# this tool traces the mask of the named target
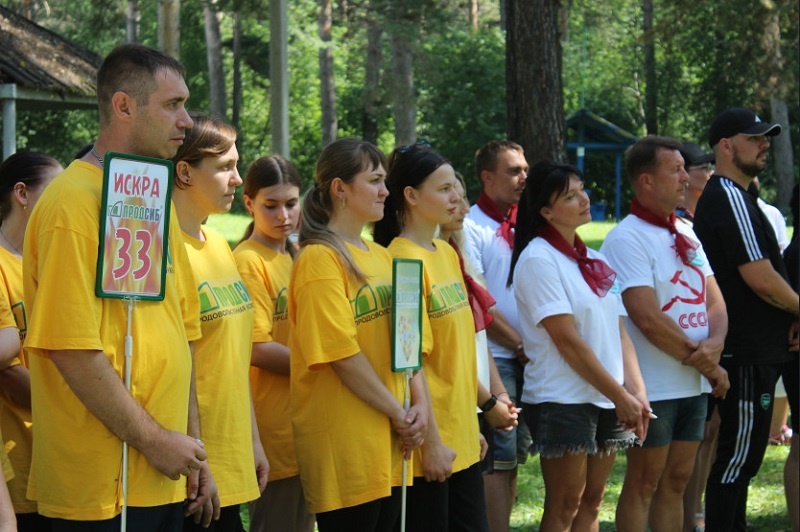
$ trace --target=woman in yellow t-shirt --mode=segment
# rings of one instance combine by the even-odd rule
[[[260,157],[250,165],[244,179],[244,203],[253,220],[234,252],[237,266],[253,301],[255,315],[250,374],[250,382],[256,420],[262,445],[270,464],[268,483],[260,498],[249,504],[250,532],[277,530],[302,532],[314,530],[314,517],[307,510],[299,475],[292,431],[289,392],[289,326],[287,300],[289,281],[295,249],[288,236],[296,230],[300,212],[299,196],[302,183],[300,174],[292,163],[279,155]]]
[[[387,184],[390,191],[384,219],[375,224],[374,241],[388,246],[392,256],[423,260],[423,289],[428,309],[423,315],[423,364],[430,391],[433,414],[428,435],[415,462],[413,487],[409,489],[407,522],[410,530],[459,530],[488,531],[488,525],[480,460],[485,452],[485,442],[480,434],[475,409],[478,404],[485,412],[497,406],[497,399],[482,388],[485,400],[479,404],[475,326],[457,254],[447,242],[434,238],[438,226],[451,221],[460,206],[461,198],[456,187],[457,180],[452,166],[424,142],[398,148],[390,156]]]
[[[427,426],[427,409],[423,376],[419,373],[411,379],[412,406],[408,412],[403,410],[404,374],[391,372],[392,258],[386,249],[361,237],[364,226],[382,218],[386,196],[384,155],[372,144],[356,139],[339,139],[324,149],[316,165],[315,185],[304,195],[299,236],[301,250],[295,261],[289,286],[291,408],[296,451],[305,498],[322,531],[392,531],[399,521],[403,450],[410,451],[420,446]]]
[[[269,468],[255,424],[250,391],[248,384],[253,326],[253,303],[238,270],[230,247],[221,235],[202,224],[209,215],[228,211],[233,201],[235,188],[242,183],[236,165],[238,161],[235,129],[218,119],[193,113],[194,126],[190,129],[173,160],[175,164],[173,200],[200,298],[202,338],[195,342],[194,353],[195,382],[200,427],[189,427],[192,435],[199,431],[208,455],[208,464],[219,491],[220,517],[207,528],[201,528],[199,522],[203,516],[196,514],[185,519],[184,530],[214,530],[218,532],[239,532],[243,530],[239,505],[256,499],[265,488]]]
[[[6,450],[14,471],[12,480],[7,474],[8,488],[20,531],[37,530],[49,526],[49,519],[37,513],[37,504],[26,496],[32,449],[30,376],[27,356],[19,347],[27,331],[25,308],[23,301],[22,258],[23,240],[29,217],[38,198],[48,184],[64,168],[54,159],[39,152],[17,152],[6,159],[0,166],[0,298],[6,302],[0,322],[10,321],[13,328],[0,330],[0,367],[4,368],[0,373],[0,425]]]

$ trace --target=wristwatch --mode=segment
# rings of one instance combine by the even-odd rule
[[[482,412],[486,412],[490,410],[495,406],[497,402],[497,398],[496,396],[492,394],[490,398],[482,405],[479,407]]]

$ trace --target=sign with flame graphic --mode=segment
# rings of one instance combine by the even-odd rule
[[[96,292],[98,297],[125,299],[132,298],[143,300],[164,300],[166,270],[170,261],[168,249],[169,221],[173,165],[171,161],[109,151],[104,157],[104,180],[100,222],[100,247],[98,256]]]

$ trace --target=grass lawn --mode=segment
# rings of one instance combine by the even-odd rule
[[[748,519],[752,525],[752,532],[762,531],[777,532],[790,530],[783,491],[783,467],[789,448],[785,446],[769,446],[764,462],[758,475],[751,484],[748,502]],[[511,530],[518,532],[537,531],[543,510],[544,489],[538,457],[533,457],[519,470],[518,499],[512,514]],[[600,531],[613,531],[615,506],[622,486],[626,463],[624,455],[619,455],[612,470],[600,519]],[[207,224],[222,233],[231,245],[235,245],[241,237],[251,218],[245,215],[222,214],[210,216]],[[579,228],[578,232],[588,247],[599,249],[607,233],[616,225],[614,221],[589,223]],[[242,513],[247,527],[247,510],[243,506]]]
[[[769,446],[762,467],[750,487],[748,501],[748,520],[752,525],[751,531],[775,532],[791,530],[783,490],[783,466],[789,451],[789,446]],[[513,510],[511,522],[511,530],[517,532],[525,532],[537,530],[543,512],[544,488],[538,457],[534,457],[520,467],[518,483],[518,499]],[[606,494],[600,516],[600,531],[614,531],[614,517],[616,504],[624,478],[626,460],[622,453],[617,458],[608,482]]]
[[[759,473],[752,482],[749,490],[747,518],[751,526],[748,530],[752,532],[790,532],[791,528],[787,514],[783,489],[783,466],[789,451],[789,446],[769,446]],[[518,497],[512,513],[510,530],[514,532],[532,532],[538,530],[543,511],[544,495],[544,487],[538,457],[531,457],[525,465],[520,466],[518,482]],[[615,530],[614,517],[616,502],[622,487],[626,463],[624,455],[620,454],[617,458],[608,482],[606,494],[600,516],[600,532],[611,532]],[[246,507],[242,506],[241,514],[247,530],[249,521]]]
[[[250,216],[239,214],[234,214],[226,213],[224,214],[217,214],[209,216],[206,224],[223,235],[231,246],[234,247],[242,237],[248,225],[253,220]]]
[[[221,233],[228,241],[232,246],[239,241],[251,219],[248,215],[230,214],[223,214],[211,215],[208,220],[207,224]],[[616,224],[612,221],[605,221],[603,222],[592,222],[579,228],[578,232],[588,247],[598,250],[606,235]]]

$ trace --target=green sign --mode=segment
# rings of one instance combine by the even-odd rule
[[[392,337],[392,370],[397,372],[421,368],[422,352],[422,312],[424,311],[422,287],[422,262],[419,260],[394,258],[393,263],[393,283],[392,314],[393,318]]]

